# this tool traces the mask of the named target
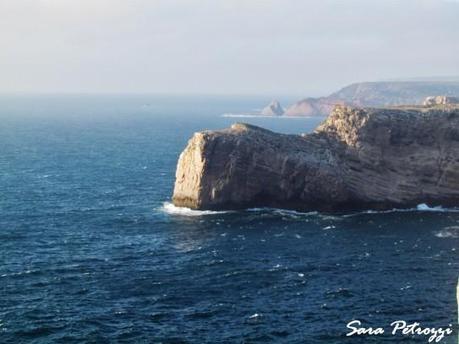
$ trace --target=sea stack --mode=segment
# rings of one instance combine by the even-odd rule
[[[385,209],[413,207],[422,202],[432,206],[459,206],[459,106],[437,106],[430,107],[363,108],[336,106],[326,120],[312,134],[298,135],[279,134],[247,124],[236,124],[227,129],[196,133],[180,156],[177,167],[173,201],[174,205],[198,209],[238,209],[252,207],[275,207],[299,210],[342,211],[370,209]]]
[[[269,105],[262,109],[261,114],[265,116],[280,116],[284,114],[284,110],[280,104],[277,100],[273,100]]]

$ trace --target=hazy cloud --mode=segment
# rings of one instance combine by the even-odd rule
[[[46,92],[53,91],[78,92],[161,92],[317,94],[331,90],[349,82],[410,76],[459,75],[459,20],[459,2],[450,0],[310,0],[219,0],[0,0],[0,92]]]

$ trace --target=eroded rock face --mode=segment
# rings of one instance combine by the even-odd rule
[[[302,136],[278,134],[261,128],[244,124],[235,124],[231,128],[219,131],[207,131],[195,134],[180,157],[178,164],[173,199],[174,205],[200,209],[228,209],[254,207],[276,207],[301,210],[341,211],[363,209],[390,209],[394,207],[411,207],[421,203],[446,206],[459,205],[459,111],[457,107],[445,109],[433,108],[362,109],[338,106],[314,133]]]

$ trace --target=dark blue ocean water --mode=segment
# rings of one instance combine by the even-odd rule
[[[459,213],[451,211],[420,211],[354,214],[335,216],[314,213],[306,214],[271,209],[221,213],[200,213],[173,208],[170,203],[177,157],[194,131],[225,127],[238,120],[219,116],[225,112],[247,111],[261,106],[271,99],[231,97],[164,97],[144,96],[1,96],[0,104],[0,343],[382,343],[427,343],[427,337],[411,336],[347,337],[346,323],[359,318],[365,325],[387,327],[394,320],[418,321],[425,327],[446,327],[457,322],[455,292],[458,273]],[[309,132],[319,123],[319,119],[295,119],[243,118],[244,121],[287,133]],[[441,343],[454,343],[456,333]]]

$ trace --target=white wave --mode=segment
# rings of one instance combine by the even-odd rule
[[[434,235],[439,238],[459,238],[459,226],[449,226],[451,227],[446,227],[443,229],[435,233]]]
[[[169,202],[164,202],[162,208],[161,206],[160,210],[166,213],[171,215],[190,216],[190,217],[197,216],[213,215],[218,214],[228,213],[230,211],[221,211],[199,210],[194,210],[189,208],[183,207],[178,207],[173,204]]]
[[[227,113],[220,115],[223,117],[242,118],[275,118],[278,116],[269,116],[253,113],[255,114],[249,114],[251,113],[245,114]]]
[[[388,210],[380,210],[382,211],[374,210],[368,210],[360,212],[350,214],[342,215],[345,217],[349,217],[364,214],[382,214],[400,212],[451,212],[456,213],[454,212],[459,212],[459,208],[446,208],[439,206],[431,207],[424,203],[419,204],[414,208],[396,208]]]
[[[325,230],[333,229],[337,227],[334,225],[330,225],[323,228]]]
[[[279,215],[285,215],[290,216],[294,215],[303,216],[308,215],[306,216],[312,215],[316,215],[319,213],[315,211],[309,212],[302,212],[293,210],[277,208],[263,207],[265,208],[250,208],[246,209],[246,211],[251,212],[268,212],[273,213]]]
[[[440,212],[444,212],[449,211],[454,209],[446,209],[440,206],[433,207],[429,207],[427,204],[423,203],[418,205],[417,204],[416,210],[421,211],[427,211]]]
[[[254,113],[245,113],[247,114],[241,113],[225,113],[221,115],[222,117],[235,118],[266,118],[287,119],[308,119],[313,118],[315,117],[309,116],[274,116],[265,115]]]
[[[252,212],[267,213],[275,215],[296,218],[308,216],[319,216],[324,219],[337,220],[348,217],[358,216],[364,214],[384,214],[402,212],[459,212],[459,208],[446,208],[439,206],[431,207],[424,203],[422,203],[413,208],[397,208],[386,210],[368,210],[359,212],[337,215],[323,214],[316,211],[304,212],[293,210],[267,207],[257,208],[249,208],[241,211]],[[190,216],[200,216],[220,214],[235,212],[234,210],[221,211],[201,210],[195,210],[184,207],[178,207],[169,202],[164,202],[160,210],[171,215]],[[324,229],[330,229],[335,228],[334,224],[323,228]]]
[[[5,277],[16,276],[20,276],[25,274],[29,274],[37,272],[39,272],[39,270],[25,270],[27,271],[23,271],[12,273],[8,273],[0,275],[0,277]]]

